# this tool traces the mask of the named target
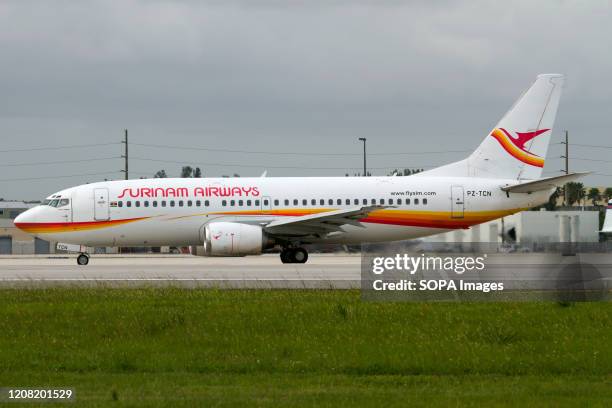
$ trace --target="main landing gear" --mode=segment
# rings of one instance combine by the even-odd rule
[[[280,256],[282,263],[305,263],[308,259],[308,254],[306,250],[300,247],[294,248],[283,248],[280,254]]]
[[[80,253],[77,258],[77,264],[83,266],[88,264],[89,260],[89,255],[86,253]]]

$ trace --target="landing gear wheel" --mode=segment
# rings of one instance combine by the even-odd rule
[[[305,263],[308,259],[308,254],[306,250],[302,248],[298,247],[299,248],[285,248],[281,250],[280,256],[282,263]]]
[[[302,248],[294,248],[292,252],[291,256],[293,263],[305,263],[308,259],[308,254],[306,250]]]
[[[284,264],[287,263],[291,263],[291,250],[289,249],[282,249],[280,255],[281,262]]]
[[[82,266],[87,265],[89,261],[89,257],[87,254],[83,253],[82,253],[78,255],[77,260],[77,264]]]

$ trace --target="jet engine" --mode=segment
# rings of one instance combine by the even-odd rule
[[[204,228],[204,256],[240,256],[261,254],[262,250],[273,246],[273,241],[267,237],[261,226],[252,225],[233,222],[214,222],[207,224]]]

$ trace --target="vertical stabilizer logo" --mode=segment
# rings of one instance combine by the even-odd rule
[[[503,128],[496,128],[491,132],[491,136],[495,138],[507,152],[518,160],[530,165],[538,167],[544,167],[544,158],[532,153],[525,148],[525,144],[536,137],[550,130],[551,129],[542,129],[530,132],[515,132],[517,137],[511,136],[509,132]]]

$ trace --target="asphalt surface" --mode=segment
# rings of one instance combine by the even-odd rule
[[[211,258],[186,255],[93,255],[87,267],[76,264],[76,255],[0,256],[0,288],[73,286],[80,287],[130,287],[171,286],[192,288],[201,287],[215,287],[224,289],[241,288],[338,289],[361,288],[361,256],[357,254],[311,254],[307,264],[282,264],[277,254],[234,258]],[[561,280],[570,285],[609,291],[612,287],[612,254],[587,254],[565,257],[558,254],[511,254],[497,253],[488,255],[486,271],[456,275],[451,272],[433,276],[430,272],[421,272],[411,278],[481,280],[504,281],[507,289],[555,289]],[[382,275],[369,274],[364,276],[364,288],[370,288],[369,282],[382,277],[389,278],[394,276],[386,273]]]
[[[100,286],[122,287],[137,286],[215,287],[224,288],[310,288],[333,289],[360,288],[360,265],[361,257],[357,255],[322,255],[311,255],[307,264],[282,264],[278,255],[268,255],[234,258],[211,258],[186,255],[150,255],[144,256],[92,255],[88,266],[78,266],[74,255],[10,256],[0,257],[0,287],[42,287],[65,286],[95,287]]]

